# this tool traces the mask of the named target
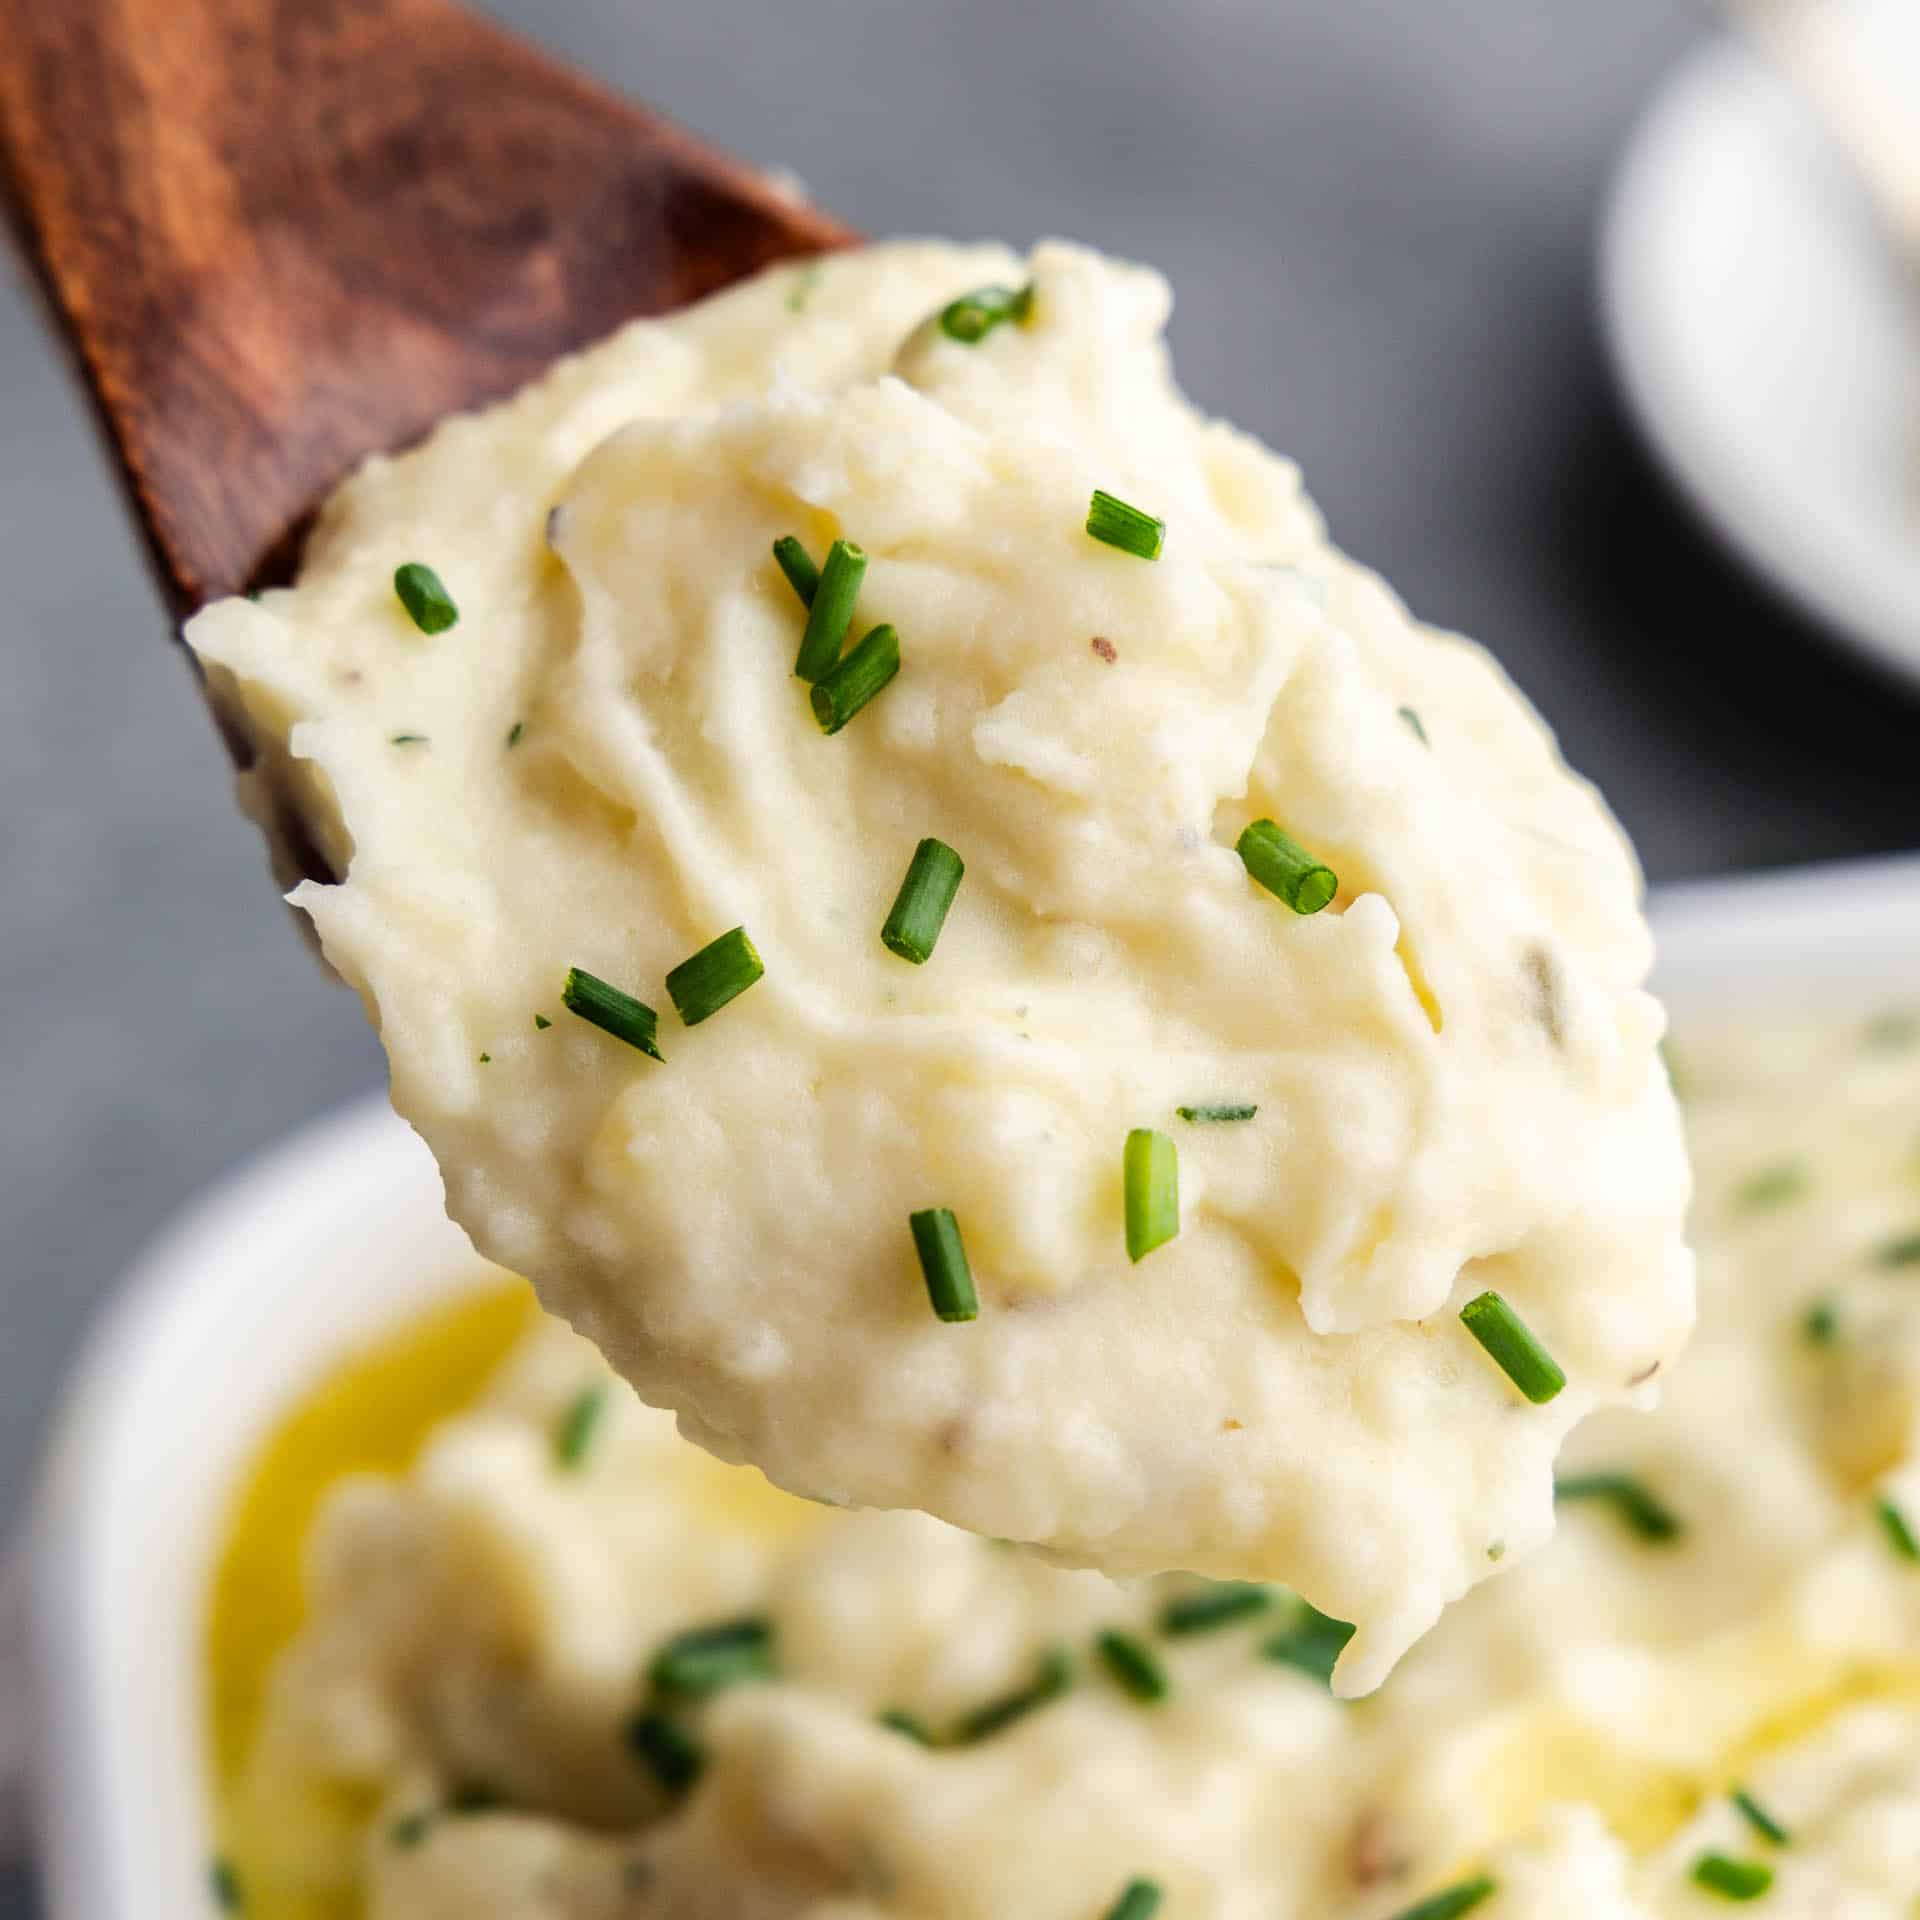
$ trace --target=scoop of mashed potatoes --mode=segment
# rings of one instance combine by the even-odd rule
[[[386,1041],[395,1103],[436,1152],[453,1214],[487,1256],[518,1269],[694,1440],[817,1500],[925,1511],[1103,1569],[1281,1577],[1356,1631],[1339,1672],[1343,1692],[1369,1689],[1450,1600],[1549,1533],[1552,1462],[1564,1434],[1596,1406],[1647,1396],[1692,1318],[1684,1155],[1663,1067],[1634,860],[1607,813],[1484,652],[1416,625],[1383,585],[1332,548],[1290,465],[1180,397],[1161,337],[1170,295],[1157,275],[1082,251],[898,244],[773,273],[669,319],[636,324],[510,401],[361,471],[323,511],[296,588],[209,609],[188,632],[229,728],[254,756],[242,796],[313,877],[292,892]],[[807,611],[770,552],[790,535],[820,564],[837,538],[869,556],[847,644],[889,625],[903,664],[840,731],[824,732],[794,665]],[[955,850],[965,878],[924,965],[883,945],[881,927],[922,838]],[[1125,1230],[1124,1145],[1140,1129],[1176,1158],[1177,1233],[1135,1263]],[[1567,1378],[1556,1399],[1534,1405],[1459,1319],[1463,1304],[1495,1291]],[[972,1322],[934,1316],[908,1217],[951,1209],[979,1297]],[[1338,879],[1324,912],[1266,891],[1234,849],[1264,819]],[[667,990],[671,970],[742,927],[765,972],[708,1018]],[[651,1052],[577,1017],[562,992],[577,967],[658,1014]],[[1095,488],[1165,523],[1157,558],[1088,534]],[[409,618],[396,570],[431,567],[459,618]],[[1009,290],[988,329],[943,324],[947,304],[983,286]]]
[[[908,1513],[824,1513],[687,1447],[570,1333],[543,1327],[403,1479],[340,1485],[312,1541],[309,1621],[279,1668],[235,1839],[260,1920],[275,1920],[293,1852],[310,1887],[366,1895],[368,1920],[1005,1920],[1102,1920],[1136,1878],[1162,1890],[1157,1920],[1704,1920],[1741,1889],[1777,1920],[1911,1920],[1920,1891],[1920,1519],[1920,1046],[1889,1052],[1831,1017],[1687,1047],[1701,1175],[1702,1325],[1656,1411],[1607,1411],[1577,1435],[1559,1479],[1564,1524],[1546,1551],[1463,1601],[1368,1701],[1342,1705],[1326,1686],[1340,1631],[1287,1593],[1168,1577],[1119,1587]],[[333,1849],[311,1849],[311,1805],[362,1810]]]

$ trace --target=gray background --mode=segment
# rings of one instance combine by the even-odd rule
[[[1175,344],[1188,390],[1300,459],[1339,539],[1392,577],[1420,613],[1483,637],[1556,723],[1571,758],[1606,787],[1656,878],[1914,844],[1913,705],[1832,655],[1723,567],[1649,475],[1611,400],[1591,325],[1591,234],[1609,163],[1650,86],[1700,29],[1684,0],[701,0],[509,0],[498,11],[746,157],[797,169],[822,201],[868,231],[1078,237],[1161,264],[1178,288]],[[272,900],[256,845],[228,807],[226,775],[79,410],[19,281],[0,276],[0,982],[0,1522],[15,1504],[64,1360],[119,1268],[196,1185],[300,1119],[381,1080],[379,1053],[347,994],[322,982]],[[0,1915],[25,1912],[25,1886],[0,1884]]]

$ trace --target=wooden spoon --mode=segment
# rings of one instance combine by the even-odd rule
[[[214,597],[289,578],[313,507],[366,454],[407,444],[442,414],[492,400],[629,317],[671,310],[773,261],[849,244],[853,232],[765,179],[447,0],[0,0],[0,187],[87,383],[174,613],[183,616]]]

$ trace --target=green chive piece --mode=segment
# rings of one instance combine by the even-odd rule
[[[575,968],[568,971],[562,990],[562,1002],[569,1011],[656,1060],[665,1060],[656,1043],[657,1015],[654,1009],[583,969]]]
[[[1909,1561],[1920,1562],[1920,1538],[1903,1510],[1890,1499],[1880,1495],[1875,1501],[1875,1510],[1889,1544],[1899,1556]]]
[[[1887,1010],[1877,1015],[1869,1022],[1864,1035],[1865,1044],[1873,1050],[1904,1051],[1920,1043],[1920,1015],[1904,1010]]]
[[[423,1842],[432,1823],[432,1812],[423,1808],[398,1817],[388,1829],[389,1843],[398,1850],[411,1850]]]
[[[1130,1260],[1137,1263],[1149,1253],[1178,1236],[1179,1227],[1177,1150],[1169,1137],[1152,1129],[1136,1128],[1128,1133],[1123,1156],[1125,1243]]]
[[[1738,1859],[1709,1850],[1697,1858],[1692,1867],[1690,1877],[1698,1887],[1732,1901],[1744,1902],[1759,1898],[1769,1890],[1773,1882],[1773,1869],[1763,1862]]]
[[[553,1023],[544,1013],[536,1012],[533,1017],[533,1024],[536,1031],[542,1031],[550,1029]]]
[[[954,300],[943,309],[940,318],[941,330],[950,338],[962,344],[975,345],[996,327],[1009,320],[1024,323],[1031,313],[1033,289],[1030,283],[1018,290],[999,285],[984,286]]]
[[[1563,1370],[1498,1292],[1489,1290],[1464,1305],[1459,1316],[1471,1334],[1526,1398],[1535,1405],[1547,1404],[1567,1385]]]
[[[890,624],[874,627],[844,659],[813,686],[810,697],[811,708],[822,731],[829,735],[837,733],[893,680],[900,670],[900,652],[896,631]]]
[[[478,1062],[481,1064],[490,1064],[492,1059],[491,1053],[483,1052],[478,1055]]]
[[[743,928],[737,927],[720,936],[666,974],[665,988],[685,1026],[691,1027],[701,1023],[754,985],[764,974],[764,964]]]
[[[481,1783],[469,1783],[456,1788],[447,1801],[447,1813],[458,1816],[471,1816],[490,1811],[502,1805],[501,1795],[493,1788]]]
[[[1271,1609],[1276,1596],[1271,1588],[1258,1584],[1220,1580],[1167,1602],[1158,1619],[1159,1631],[1170,1637],[1183,1637],[1214,1630]]]
[[[965,866],[960,856],[941,840],[929,837],[919,841],[880,936],[887,950],[915,964],[924,964],[932,953],[963,876]]]
[[[1292,1602],[1293,1616],[1288,1625],[1261,1645],[1260,1652],[1265,1659],[1294,1667],[1328,1687],[1338,1658],[1355,1632],[1354,1626],[1326,1615],[1296,1596]]]
[[[1882,1244],[1874,1255],[1874,1265],[1890,1270],[1920,1265],[1920,1228],[1902,1234]]]
[[[605,1413],[609,1397],[604,1381],[587,1387],[569,1404],[554,1434],[555,1463],[563,1470],[576,1470],[583,1464],[595,1433]]]
[[[1269,818],[1253,822],[1241,833],[1235,847],[1251,878],[1303,917],[1322,911],[1334,898],[1339,884],[1334,871],[1311,855]]]
[[[1117,1630],[1105,1630],[1096,1637],[1095,1646],[1097,1654],[1111,1676],[1124,1691],[1143,1704],[1157,1703],[1167,1697],[1170,1686],[1164,1665],[1148,1646],[1133,1635]]]
[[[1766,1211],[1785,1205],[1802,1197],[1808,1190],[1810,1179],[1806,1168],[1800,1162],[1784,1162],[1756,1171],[1737,1186],[1733,1194],[1734,1205],[1742,1211]]]
[[[1151,1879],[1137,1877],[1129,1882],[1104,1916],[1104,1920],[1152,1920],[1163,1900],[1163,1889]]]
[[[864,550],[852,542],[835,539],[808,603],[808,614],[794,669],[795,675],[810,683],[819,683],[836,667],[848,631],[868,562]]]
[[[1397,710],[1399,716],[1407,725],[1422,745],[1430,748],[1430,742],[1419,713],[1410,706],[1401,706]]]
[[[1100,489],[1094,489],[1084,529],[1092,538],[1136,557],[1150,561],[1157,560],[1163,548],[1165,522]]]
[[[772,545],[773,556],[803,607],[811,608],[819,586],[820,572],[800,540],[793,535],[777,538]]]
[[[1555,1501],[1600,1501],[1612,1506],[1622,1521],[1639,1537],[1652,1543],[1675,1539],[1683,1529],[1677,1517],[1634,1475],[1618,1472],[1594,1472],[1557,1478],[1554,1484]]]
[[[390,744],[397,746],[405,746],[424,745],[429,743],[429,736],[421,733],[400,733],[390,736]]]
[[[804,263],[795,274],[787,298],[787,310],[796,315],[804,312],[824,273],[824,262],[818,258]]]
[[[244,1887],[232,1862],[224,1856],[217,1856],[210,1861],[208,1868],[208,1883],[216,1907],[223,1913],[241,1913],[245,1907]]]
[[[516,721],[510,728],[505,738],[505,746],[509,749],[516,747],[524,737],[525,731],[525,721]]]
[[[879,1724],[898,1733],[922,1747],[931,1748],[935,1745],[934,1735],[924,1721],[907,1709],[891,1708],[877,1716]]]
[[[1784,1847],[1791,1844],[1790,1833],[1763,1807],[1745,1787],[1737,1785],[1730,1790],[1730,1801],[1754,1829],[1764,1838],[1776,1845]]]
[[[684,1794],[695,1784],[706,1763],[704,1745],[681,1722],[664,1713],[649,1710],[634,1717],[626,1728],[627,1746],[648,1769],[666,1793],[676,1798]]]
[[[1493,1896],[1497,1889],[1494,1878],[1483,1874],[1457,1884],[1401,1911],[1391,1920],[1459,1920]]]
[[[425,634],[436,635],[455,626],[459,618],[458,609],[437,573],[425,564],[410,562],[399,567],[393,578],[395,592],[416,627]]]
[[[1822,1299],[1811,1304],[1804,1313],[1801,1324],[1803,1335],[1810,1344],[1822,1347],[1832,1345],[1839,1335],[1839,1313],[1831,1299]]]
[[[962,1717],[951,1736],[956,1744],[969,1744],[992,1736],[1068,1691],[1072,1680],[1072,1663],[1064,1650],[1054,1648],[1043,1654],[1034,1677],[1027,1685],[987,1703]]]
[[[954,1212],[943,1207],[917,1211],[909,1215],[909,1225],[935,1317],[950,1323],[973,1321],[978,1315],[978,1298]]]
[[[1179,1118],[1191,1124],[1233,1123],[1250,1121],[1256,1117],[1259,1108],[1254,1104],[1220,1104],[1199,1106],[1182,1106],[1175,1109]]]
[[[741,1683],[772,1677],[774,1628],[764,1617],[751,1616],[684,1631],[670,1638],[655,1655],[648,1669],[648,1679],[656,1693],[698,1700]]]

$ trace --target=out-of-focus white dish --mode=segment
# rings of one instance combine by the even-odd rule
[[[1624,392],[1660,462],[1718,535],[1776,589],[1833,632],[1899,673],[1920,680],[1920,269],[1896,257],[1842,155],[1785,81],[1746,48],[1728,42],[1697,55],[1676,72],[1643,120],[1622,162],[1601,234],[1600,291],[1605,330]],[[1909,0],[1836,0],[1849,34],[1858,35],[1874,71],[1910,90],[1920,126],[1920,9]]]
[[[380,1102],[368,1101],[307,1129],[218,1185],[154,1244],[96,1337],[69,1391],[26,1538],[33,1785],[50,1920],[146,1920],[211,1911],[200,1658],[205,1579],[227,1499],[253,1451],[298,1392],[351,1347],[471,1281],[473,1256],[442,1214],[439,1182],[423,1146]],[[1842,1005],[1913,985],[1913,954],[1920,949],[1920,857],[1675,888],[1656,903],[1662,986],[1683,1026],[1689,1014],[1802,999]]]

